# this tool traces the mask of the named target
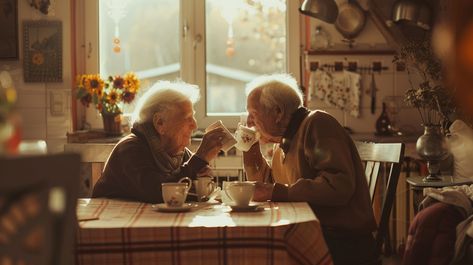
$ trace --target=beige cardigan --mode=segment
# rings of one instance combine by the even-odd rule
[[[327,113],[322,111],[312,111],[304,119],[295,133],[286,154],[279,145],[275,149],[271,167],[263,160],[254,155],[252,161],[258,161],[256,175],[248,176],[250,180],[271,181],[276,183],[272,197],[272,201],[305,201],[309,203],[324,227],[324,231],[347,234],[363,234],[374,231],[376,226],[363,167],[355,145],[343,127],[331,116]]]

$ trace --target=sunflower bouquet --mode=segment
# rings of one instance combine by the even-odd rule
[[[122,114],[123,104],[130,104],[134,99],[140,87],[140,82],[135,74],[130,72],[122,76],[118,75],[114,76],[109,76],[105,81],[97,74],[81,75],[77,77],[77,97],[84,106],[88,107],[92,103],[103,114]]]

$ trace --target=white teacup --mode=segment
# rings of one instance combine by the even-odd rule
[[[177,183],[162,183],[162,194],[164,203],[169,207],[182,207],[185,201],[190,188],[191,188],[192,182],[190,178],[186,177],[180,179]]]
[[[193,182],[198,200],[200,200],[203,198],[207,197],[215,191],[216,187],[217,187],[215,182],[213,182],[213,178],[210,176],[202,176],[204,177],[199,177],[195,180]]]
[[[229,197],[225,191],[225,189],[234,181],[223,181],[222,184],[222,190],[220,191],[221,199],[222,203],[229,205],[233,203],[232,199]]]
[[[233,203],[229,203],[238,206],[248,206],[250,203],[253,197],[255,189],[255,184],[252,182],[245,182],[236,181],[232,182],[227,182],[227,183],[223,188],[224,192]]]
[[[235,147],[241,151],[247,152],[258,140],[257,133],[255,132],[257,131],[252,128],[247,127],[240,124],[239,124],[237,129],[235,133],[235,137],[237,140]]]
[[[219,127],[224,129],[225,135],[223,140],[222,138],[222,150],[226,152],[237,143],[237,141],[233,135],[223,124],[221,120],[219,120],[209,125],[205,130],[205,132],[207,132],[215,128]]]

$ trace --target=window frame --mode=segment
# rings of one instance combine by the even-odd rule
[[[241,116],[232,114],[221,116],[207,115],[206,106],[206,64],[205,6],[205,0],[180,0],[180,16],[179,23],[180,49],[181,79],[186,82],[195,84],[199,86],[201,91],[201,98],[194,106],[196,112],[195,117],[199,128],[201,129],[206,127],[216,120],[222,120],[225,125],[229,128],[235,128]],[[286,41],[286,66],[287,72],[293,75],[300,84],[301,50],[301,43],[300,16],[298,10],[300,3],[298,1],[287,0],[286,29],[287,38]],[[84,19],[85,67],[86,73],[98,73],[100,68],[99,47],[99,0],[93,1],[84,1],[87,19]],[[102,121],[100,115],[94,107],[86,108],[85,115],[85,121],[93,128],[102,128]],[[187,24],[188,29],[185,36],[184,28]],[[200,41],[196,41],[197,37],[200,36]]]

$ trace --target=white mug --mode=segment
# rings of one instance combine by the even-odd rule
[[[162,194],[164,203],[169,207],[181,207],[184,203],[186,199],[188,192],[192,185],[192,181],[189,177],[185,177],[180,179],[177,183],[162,183]]]
[[[217,187],[215,182],[213,182],[213,178],[210,176],[202,176],[204,177],[199,177],[195,180],[193,182],[194,188],[195,186],[196,195],[199,201],[203,198],[207,197],[215,191],[216,187]]]
[[[241,151],[247,152],[258,140],[256,130],[253,129],[239,124],[237,129],[235,133],[235,137],[237,140],[235,147]]]
[[[224,192],[233,203],[234,205],[239,206],[248,206],[250,203],[253,197],[255,190],[255,183],[253,182],[245,182],[236,181],[232,182],[228,182],[223,188]]]

